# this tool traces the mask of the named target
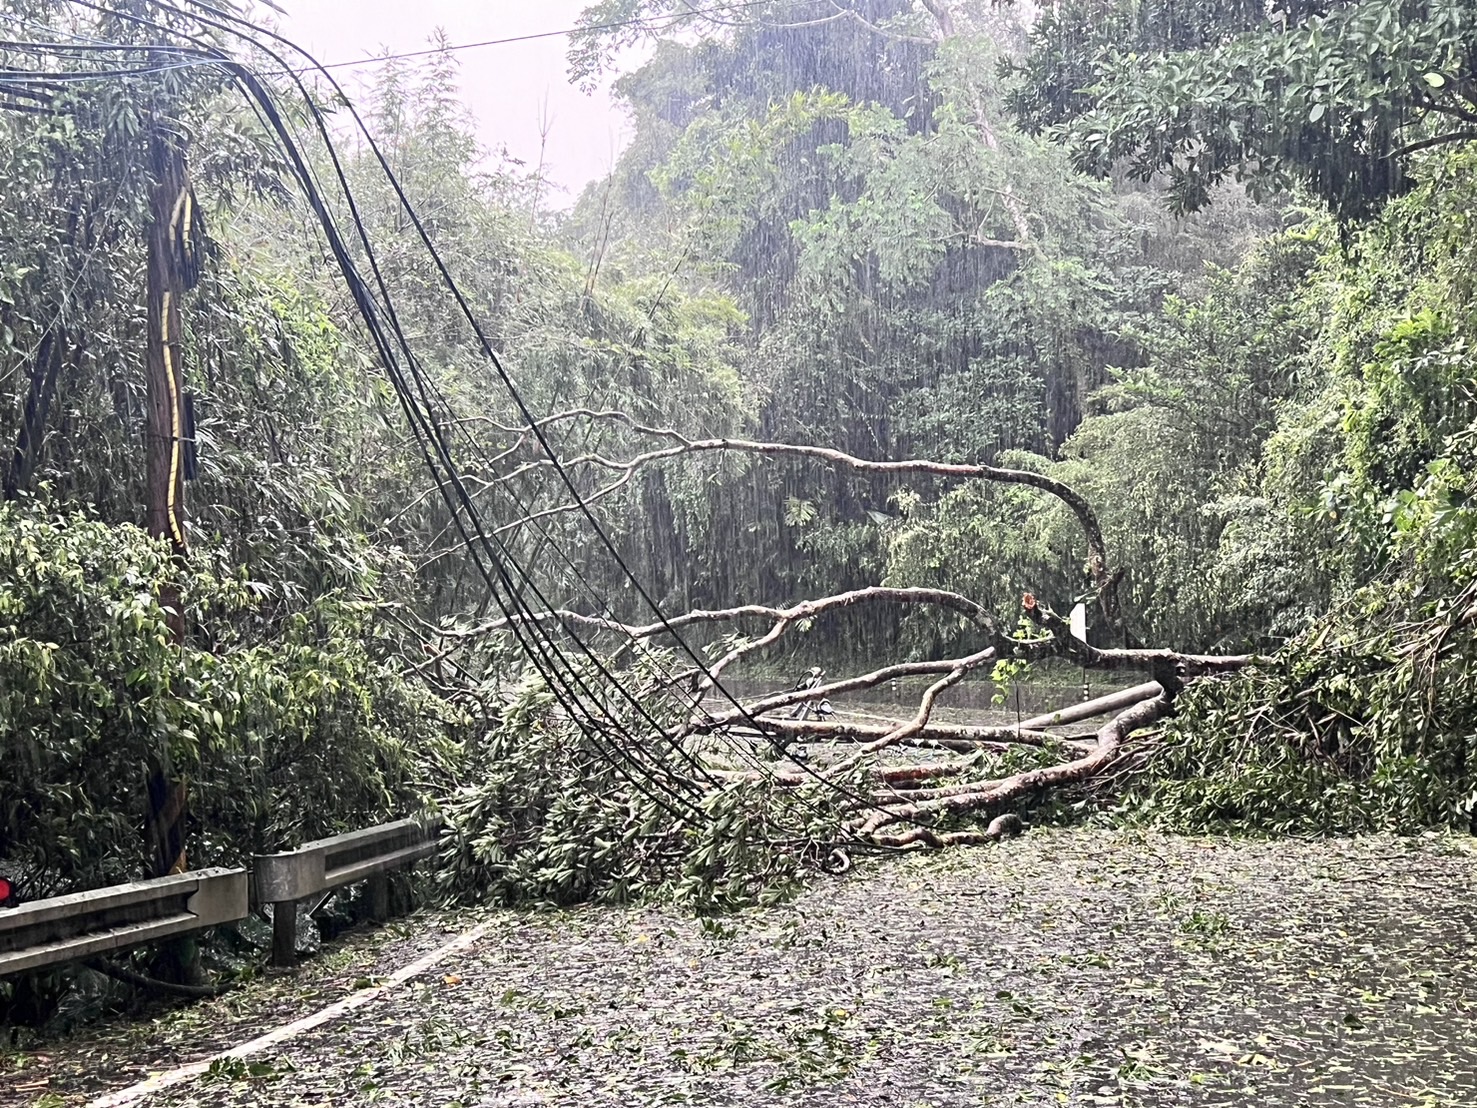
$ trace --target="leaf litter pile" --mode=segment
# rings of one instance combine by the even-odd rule
[[[1126,833],[1036,831],[1003,847],[866,863],[780,907],[706,921],[652,908],[425,916],[329,951],[294,976],[270,978],[228,997],[0,1059],[7,1083],[51,1105],[73,1104],[179,1061],[207,1056],[345,996],[481,920],[493,923],[482,941],[342,1018],[247,1059],[218,1061],[205,1075],[140,1102],[163,1106],[432,1105],[1058,1105],[1469,1106],[1477,1102],[1477,916],[1470,874],[1477,859],[1467,839],[1262,842],[1184,839]]]

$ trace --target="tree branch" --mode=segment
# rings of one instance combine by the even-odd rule
[[[1407,144],[1390,152],[1388,157],[1392,159],[1398,159],[1423,150],[1450,143],[1458,142],[1477,141],[1477,130],[1468,130],[1445,133]]]
[[[880,668],[865,674],[804,690],[792,690],[767,696],[743,706],[710,716],[690,729],[687,733],[706,733],[724,728],[736,722],[748,720],[774,710],[805,701],[831,697],[842,693],[875,686],[896,678],[947,673],[960,666],[972,669],[997,656],[993,646],[963,658],[929,662],[900,663]],[[772,721],[764,720],[767,727]]]
[[[1107,671],[1137,670],[1151,673],[1172,699],[1188,678],[1233,672],[1254,663],[1256,655],[1202,655],[1184,654],[1166,649],[1101,649],[1093,647],[1074,636],[1066,620],[1041,604],[1034,596],[1027,594],[1022,605],[1026,617],[1049,632],[1059,652],[1086,668]]]
[[[608,496],[626,485],[637,468],[689,454],[733,452],[768,457],[795,457],[812,459],[862,472],[957,479],[975,479],[1034,488],[1057,498],[1073,513],[1083,533],[1087,548],[1087,567],[1104,614],[1111,626],[1117,626],[1120,620],[1116,596],[1117,576],[1111,571],[1100,524],[1090,504],[1070,486],[1044,474],[981,464],[939,462],[920,459],[885,461],[864,459],[830,447],[725,438],[691,439],[673,429],[644,426],[622,412],[572,410],[551,418],[566,419],[580,417],[620,422],[638,434],[666,439],[674,445],[638,454],[626,460],[616,460],[591,452],[564,462],[566,469],[581,465],[596,466],[620,473],[621,477],[585,498],[586,504]],[[499,528],[503,530],[540,518],[580,510],[579,504],[561,504]],[[542,458],[520,467],[501,480],[553,465],[552,459]]]
[[[1109,768],[1120,756],[1123,746],[1133,732],[1155,723],[1172,709],[1169,694],[1162,694],[1128,709],[1100,730],[1096,747],[1081,758],[1055,766],[1035,768],[1000,779],[949,788],[929,798],[883,808],[858,823],[854,829],[877,845],[896,848],[959,845],[988,841],[978,832],[935,833],[927,822],[940,816],[995,809],[1037,790],[1071,784],[1089,778]],[[899,833],[882,833],[885,828],[910,819],[920,824]]]
[[[934,18],[938,26],[940,40],[952,38],[957,33],[951,11],[942,0],[922,0],[923,5]]]
[[[941,678],[926,689],[914,717],[910,720],[877,739],[864,745],[849,757],[829,769],[829,775],[834,778],[843,775],[867,758],[902,740],[916,735],[926,727],[937,699],[944,691],[956,684],[973,668],[989,659],[982,659],[972,665],[963,659]]]
[[[801,602],[787,608],[755,604],[715,610],[697,609],[671,617],[667,621],[638,625],[561,609],[534,613],[521,619],[530,622],[561,622],[597,628],[617,633],[632,639],[646,639],[665,632],[668,628],[677,629],[703,623],[734,621],[747,618],[757,618],[788,623],[813,618],[827,612],[866,603],[933,604],[959,612],[978,623],[993,635],[996,631],[993,619],[984,606],[958,593],[934,588],[870,586],[830,596]],[[507,628],[512,621],[501,618],[467,630],[442,630],[442,634],[455,637],[472,637]]]

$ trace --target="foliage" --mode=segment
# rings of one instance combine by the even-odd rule
[[[506,903],[570,904],[590,900],[621,903],[658,894],[705,913],[780,897],[816,862],[814,844],[836,841],[841,814],[815,790],[784,788],[746,776],[693,789],[694,760],[656,733],[637,751],[624,750],[572,725],[555,692],[542,677],[530,673],[504,696],[497,723],[470,748],[467,784],[449,797],[444,809],[453,829],[442,879],[449,892]],[[672,659],[649,653],[620,675],[638,688],[667,670]],[[630,719],[630,725],[652,732],[653,725]]]
[[[1235,271],[1211,271],[1196,294],[1168,296],[1156,317],[1123,328],[1142,361],[1108,371],[1112,381],[1092,395],[1092,408],[1055,459],[1035,454],[1003,454],[1004,463],[1049,474],[1084,494],[1096,509],[1114,562],[1128,571],[1122,594],[1129,626],[1144,641],[1199,650],[1234,648],[1301,625],[1309,610],[1287,611],[1297,590],[1278,577],[1286,564],[1284,547],[1259,545],[1279,522],[1258,488],[1262,445],[1274,431],[1281,406],[1302,387],[1307,346],[1316,328],[1317,298],[1303,286],[1319,257],[1322,225],[1316,219],[1263,242]],[[1055,498],[1019,487],[973,485],[952,490],[933,503],[913,499],[905,503],[905,521],[889,534],[889,577],[893,582],[920,580],[989,600],[1001,619],[1010,620],[1022,591],[1075,599],[1089,592],[1079,523]]]
[[[1274,830],[1401,829],[1466,820],[1474,810],[1469,747],[1473,707],[1469,679],[1476,534],[1470,500],[1477,478],[1471,391],[1474,252],[1465,229],[1477,179],[1477,159],[1464,150],[1431,165],[1418,189],[1390,206],[1347,254],[1334,254],[1310,276],[1315,300],[1333,307],[1310,344],[1302,400],[1281,408],[1276,432],[1266,440],[1265,501],[1282,514],[1286,561],[1300,561],[1306,576],[1332,590],[1335,606],[1255,672],[1194,691],[1167,738],[1145,810],[1163,820],[1199,827],[1228,824]]]
[[[276,850],[425,804],[454,762],[456,715],[415,684],[387,651],[382,617],[365,592],[373,589],[373,571],[364,571],[355,588],[327,592],[262,638],[262,589],[247,577],[217,574],[207,562],[181,571],[163,546],[136,530],[31,506],[0,506],[0,756],[8,770],[0,779],[0,855],[17,868],[29,898],[137,879],[144,867],[145,782],[150,764],[162,764],[188,786],[193,827],[189,846],[191,865],[239,863],[251,853]],[[175,581],[192,623],[210,631],[207,641],[175,645],[159,597]]]
[[[1468,151],[1425,164],[1419,185],[1345,247],[1326,220],[1306,217],[1253,253],[1236,271],[1215,274],[1196,297],[1170,297],[1156,321],[1131,330],[1144,362],[1118,370],[1057,460],[1020,455],[1012,463],[1049,472],[1085,494],[1097,507],[1116,562],[1129,568],[1125,592],[1131,627],[1146,640],[1200,650],[1281,647],[1253,672],[1192,688],[1127,800],[1129,812],[1176,828],[1316,832],[1411,828],[1465,821],[1473,810],[1469,668],[1474,475],[1472,394],[1473,256],[1467,228],[1477,165]],[[1084,589],[1074,520],[1032,492],[967,485],[931,503],[910,498],[889,538],[890,576],[960,589],[995,604],[1003,617],[1022,587],[1065,596]],[[931,619],[923,649],[951,631]]]
[[[1231,175],[1269,193],[1300,181],[1344,217],[1368,217],[1385,199],[1411,188],[1410,156],[1418,150],[1477,137],[1477,87],[1473,86],[1469,60],[1477,39],[1476,12],[1469,3],[1373,0],[1315,0],[1275,5],[1236,0],[1189,4],[1132,0],[1078,0],[1050,7],[1031,32],[1031,48],[1011,97],[1011,110],[1031,133],[1047,132],[1070,147],[1076,166],[1099,177],[1121,164],[1142,180],[1165,174],[1172,205],[1182,212],[1204,207],[1216,185]]]
[[[1007,127],[996,63],[1019,46],[1014,21],[998,12],[955,6],[954,31],[934,42],[935,17],[917,4],[851,4],[813,25],[785,26],[783,18],[736,18],[687,38],[648,24],[609,33],[606,44],[641,35],[661,40],[652,61],[617,84],[631,107],[638,133],[611,179],[584,195],[563,232],[609,271],[659,266],[681,284],[725,290],[749,324],[739,369],[754,396],[754,437],[832,446],[863,457],[990,461],[1018,449],[1052,456],[1075,430],[1112,366],[1141,362],[1130,323],[1147,328],[1167,286],[1195,287],[1205,254],[1234,262],[1261,213],[1234,196],[1215,218],[1172,226],[1143,194],[1085,182],[1057,150]],[[896,481],[836,473],[828,465],[765,463],[739,479],[725,473],[689,511],[707,524],[684,533],[682,556],[696,567],[690,585],[662,591],[680,607],[740,604],[757,596],[797,598],[871,583],[887,571]],[[896,636],[897,613],[875,609],[845,615],[805,644],[808,657]],[[589,24],[661,11],[660,3],[591,8]],[[592,29],[581,42],[585,61],[603,38]],[[786,507],[797,501],[819,506],[813,517]],[[857,36],[861,18],[886,29]],[[921,488],[926,503],[941,490]]]
[[[1439,595],[1464,580],[1469,535],[1464,488],[1470,479],[1473,409],[1470,391],[1474,255],[1465,230],[1477,169],[1471,152],[1461,152],[1431,163],[1418,190],[1391,205],[1348,252],[1330,256],[1314,277],[1314,297],[1326,309],[1327,319],[1309,345],[1308,382],[1297,403],[1285,407],[1267,444],[1264,491],[1295,525],[1299,546],[1339,595],[1348,595],[1365,582],[1392,572]]]
[[[1370,607],[1298,637],[1275,658],[1246,676],[1204,684],[1188,693],[1148,777],[1126,801],[1136,816],[1189,831],[1254,830],[1261,833],[1349,833],[1373,830],[1411,831],[1430,826],[1472,823],[1477,807],[1473,735],[1477,733],[1477,693],[1472,680],[1477,641],[1472,632],[1477,593],[1471,589],[1433,605],[1429,617],[1403,621],[1392,620],[1403,606],[1398,595],[1381,605],[1373,586],[1360,596]]]

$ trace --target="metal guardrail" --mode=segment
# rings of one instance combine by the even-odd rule
[[[252,905],[273,904],[273,962],[278,965],[291,964],[295,955],[298,903],[340,887],[369,880],[373,916],[385,918],[389,891],[381,878],[389,871],[402,868],[435,853],[441,819],[403,820],[308,843],[296,850],[254,857],[252,869],[206,869],[55,897],[0,909],[0,977],[95,956],[246,918]]]
[[[215,869],[201,870],[35,901],[0,912],[0,977],[130,947],[244,918],[249,910],[247,872],[243,869]]]
[[[310,842],[292,851],[253,857],[252,902],[273,905],[273,965],[292,965],[296,952],[298,903],[340,887],[369,879],[372,913],[376,919],[387,915],[388,890],[381,876],[434,854],[442,821],[437,817],[430,820],[408,819]]]

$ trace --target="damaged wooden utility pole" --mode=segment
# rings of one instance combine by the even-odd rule
[[[157,122],[149,139],[153,182],[150,200],[151,221],[147,241],[147,418],[146,422],[147,530],[152,536],[168,539],[180,570],[188,551],[184,495],[188,443],[194,439],[189,400],[184,388],[182,299],[199,279],[199,221],[180,137]],[[151,855],[151,877],[183,872],[187,867],[185,832],[187,797],[185,782],[175,779],[166,748],[159,749],[149,767],[147,836]],[[167,609],[175,643],[183,645],[185,622],[180,587],[171,581],[161,589],[161,604]],[[192,976],[193,952],[180,951],[178,970],[185,978]]]
[[[184,490],[187,429],[182,350],[182,299],[199,278],[193,230],[197,220],[183,152],[177,138],[156,127],[151,139],[151,160],[155,177],[150,203],[151,221],[148,240],[147,459],[147,528],[151,535],[168,539],[177,558],[183,559],[189,551],[185,531]],[[183,638],[184,623],[177,596],[171,596],[175,637]]]

